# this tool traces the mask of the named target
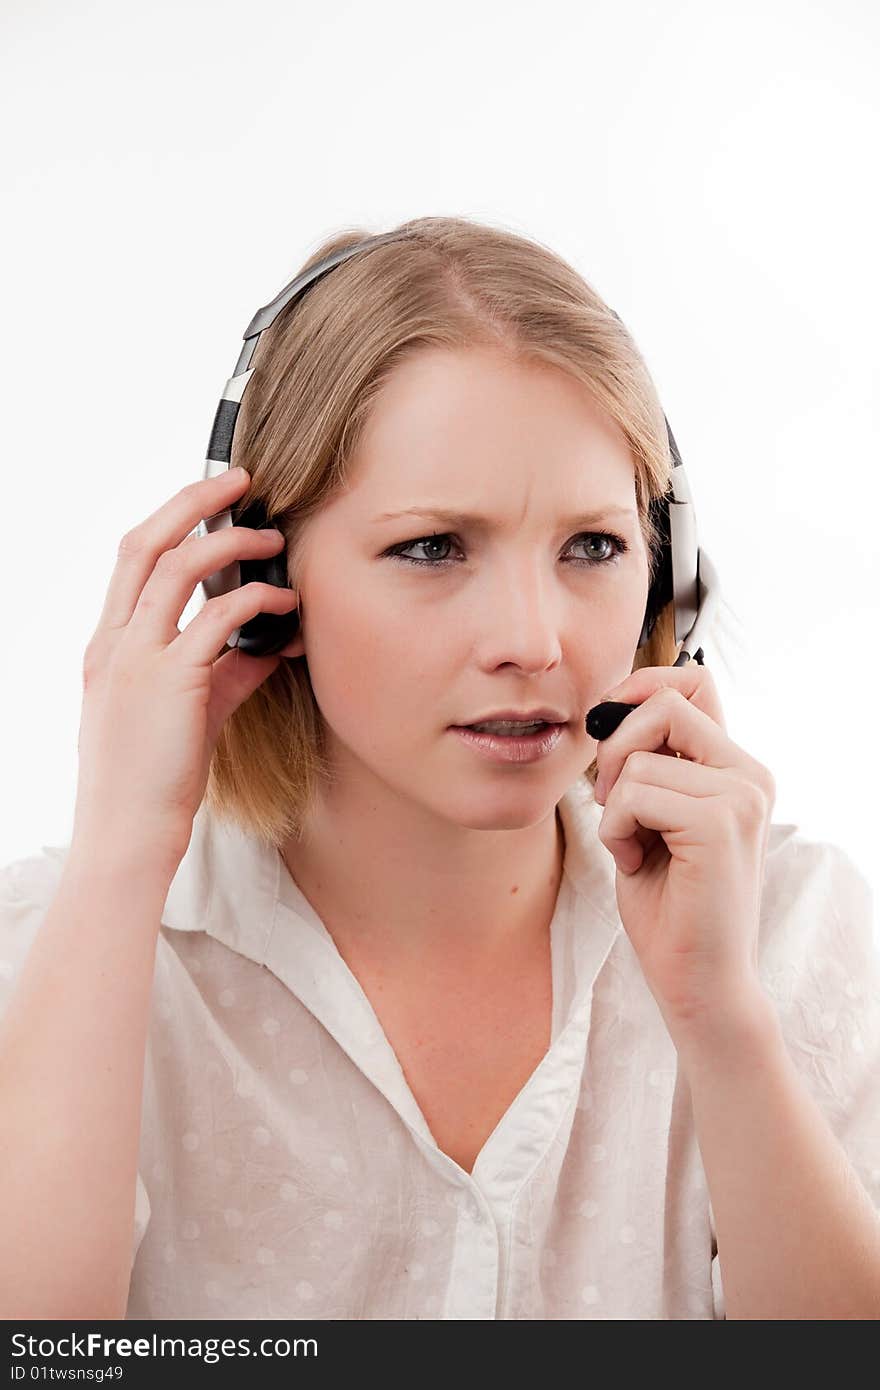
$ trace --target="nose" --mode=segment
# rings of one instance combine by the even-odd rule
[[[560,633],[565,599],[555,580],[540,573],[535,566],[525,562],[501,567],[487,587],[486,600],[480,604],[480,641],[484,660],[489,667],[512,663],[527,671],[544,670],[560,662],[562,648]]]

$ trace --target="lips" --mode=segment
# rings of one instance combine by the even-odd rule
[[[534,719],[530,721],[514,721],[522,724],[524,730],[528,729],[531,732],[540,732],[556,727],[560,727],[565,721],[554,721]],[[471,724],[450,726],[454,728],[460,728],[469,729],[481,732],[495,732],[485,730],[482,725],[500,722],[499,720],[480,720]],[[517,736],[517,730],[511,729],[510,736]],[[534,726],[538,726],[536,731]]]
[[[509,710],[487,712],[475,717],[474,721],[451,727],[473,727],[473,724],[503,721],[523,723],[544,723],[553,725],[567,723],[566,716],[550,707],[542,707],[530,712],[524,712]]]
[[[529,733],[503,735],[475,730],[469,726],[452,726],[450,731],[461,733],[463,742],[468,745],[475,754],[496,763],[521,764],[533,763],[550,755],[564,737],[565,723],[544,724]]]

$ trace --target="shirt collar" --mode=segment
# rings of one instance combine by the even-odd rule
[[[312,930],[336,947],[322,922],[291,876],[279,850],[230,822],[214,817],[203,800],[194,819],[191,841],[170,885],[162,916],[163,925],[177,931],[204,932],[246,957],[262,964],[281,908],[299,914]],[[602,812],[586,775],[580,777],[557,803],[565,835],[563,873],[588,909],[588,915],[616,931],[622,929],[616,903],[614,860],[598,839],[597,831]]]
[[[169,889],[162,917],[163,926],[182,931],[201,931],[272,972],[324,1027],[427,1145],[433,1161],[445,1167],[451,1161],[440,1151],[373,1008],[318,915],[295,882],[278,850],[209,814],[204,802],[195,818],[190,844]],[[589,1028],[594,983],[623,927],[616,906],[613,860],[596,835],[600,810],[584,777],[561,798],[559,808],[565,834],[563,874],[551,925],[552,952],[563,951],[570,997],[559,1037],[533,1076],[535,1082],[517,1113],[519,1118],[512,1132],[497,1130],[492,1154],[505,1153],[504,1145],[514,1140],[534,1149],[543,1099],[541,1068],[561,1068],[572,1086],[583,1064],[583,1037]],[[567,1092],[558,1078],[550,1087],[561,1105]],[[490,1162],[488,1148],[478,1162]]]

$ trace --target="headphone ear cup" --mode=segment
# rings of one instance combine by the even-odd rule
[[[274,655],[283,649],[298,634],[300,626],[299,612],[296,608],[292,612],[281,614],[261,613],[240,626],[237,648],[249,655],[259,656]]]
[[[281,588],[289,588],[286,561],[286,551],[264,558],[240,558],[239,563],[242,588],[246,583],[255,582],[267,584]]]
[[[240,626],[238,648],[247,654],[258,656],[273,655],[282,649],[298,634],[300,627],[300,611],[296,608],[287,614],[260,613]],[[280,553],[264,558],[243,558],[239,560],[241,586],[253,582],[267,584],[284,589],[290,589],[287,568],[286,546]],[[272,524],[263,501],[255,500],[237,515],[233,511],[233,524],[260,530]]]
[[[287,613],[259,613],[240,627],[238,647],[250,655],[270,655],[279,651],[297,635],[300,625],[298,607]],[[285,559],[283,554],[265,559],[240,559],[241,583],[259,582],[290,590]]]
[[[668,498],[671,491],[661,497],[652,497],[650,504],[650,516],[660,537],[660,552],[653,578],[648,594],[642,628],[638,644],[641,649],[651,637],[660,612],[674,596],[671,540]]]

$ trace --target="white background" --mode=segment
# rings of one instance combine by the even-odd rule
[[[4,518],[2,863],[69,841],[75,799],[82,654],[97,621],[120,537],[187,482],[200,478],[214,411],[253,312],[276,295],[325,236],[348,226],[380,232],[409,217],[440,213],[473,217],[535,237],[568,259],[624,319],[644,354],[690,475],[700,535],[724,582],[726,633],[705,654],[723,696],[729,736],[772,769],[779,790],[773,818],[843,846],[876,888],[878,486],[880,277],[877,273],[880,11],[870,0],[563,3],[334,4],[117,2],[6,1],[0,21],[0,128],[4,132],[2,241]]]

